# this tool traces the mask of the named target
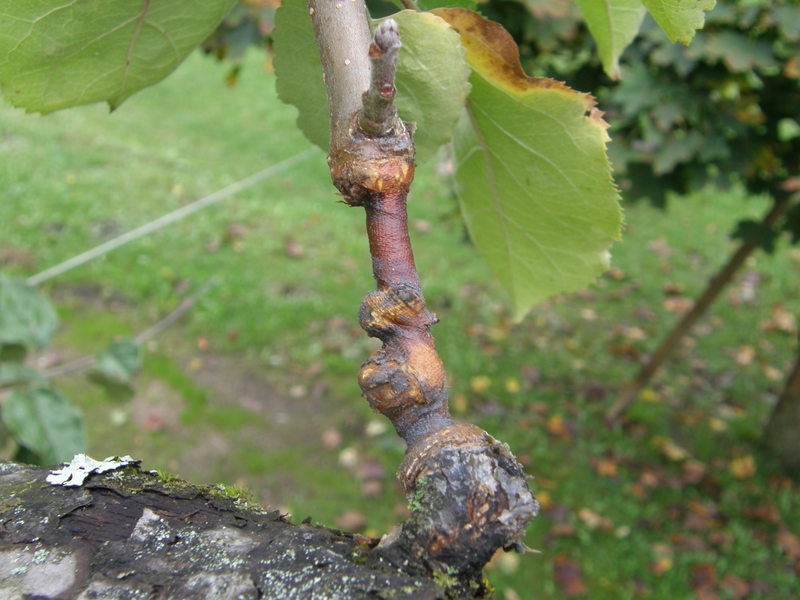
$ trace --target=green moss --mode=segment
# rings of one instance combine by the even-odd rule
[[[408,509],[413,513],[421,511],[423,507],[423,502],[425,494],[425,487],[427,483],[427,477],[424,476],[419,478],[416,484],[414,493],[408,502]]]
[[[239,508],[259,511],[263,511],[263,507],[258,502],[252,493],[247,489],[237,486],[229,486],[222,484],[216,484],[209,486],[204,486],[199,489],[203,495],[212,500],[224,500],[231,501]]]
[[[445,590],[459,586],[459,579],[454,575],[444,570],[435,570],[432,575],[432,578],[434,582]]]

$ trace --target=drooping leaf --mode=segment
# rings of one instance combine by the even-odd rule
[[[58,319],[55,311],[48,298],[20,279],[0,274],[0,346],[18,345],[29,349],[45,347],[49,342],[58,325]]]
[[[198,44],[213,31],[236,0],[0,0],[0,87],[9,103],[28,110],[45,113],[71,106],[104,101],[113,109],[138,90],[158,82],[175,69]]]
[[[606,152],[607,128],[589,95],[579,93],[552,79],[526,77],[521,67],[517,46],[502,27],[466,10],[446,9],[435,11],[460,32],[472,70],[472,92],[455,134],[456,182],[463,215],[476,246],[511,296],[519,319],[537,302],[555,293],[572,291],[587,285],[608,266],[608,247],[619,237],[622,218]]]
[[[578,0],[586,22],[592,35],[598,46],[599,53],[605,73],[613,79],[620,79],[618,58],[637,34],[646,12],[640,0]]]
[[[399,26],[402,45],[399,58],[396,87],[398,112],[403,119],[417,124],[414,139],[417,151],[417,162],[424,162],[440,146],[449,140],[469,89],[468,79],[470,71],[463,58],[464,52],[457,35],[439,18],[429,13],[422,13],[406,10],[393,15]],[[322,76],[322,69],[308,13],[302,2],[289,2],[283,4],[276,14],[276,27],[274,36],[275,54],[274,65],[277,77],[277,88],[279,96],[283,101],[298,108],[298,126],[310,141],[324,149],[328,150],[329,128],[326,94]]]
[[[129,384],[133,376],[141,366],[142,359],[140,347],[135,341],[126,339],[112,342],[108,347],[97,355],[93,369],[95,377],[106,379],[119,384]]]
[[[672,43],[679,42],[688,45],[695,35],[695,31],[703,27],[705,19],[705,12],[713,10],[717,0],[642,0],[643,3],[658,24],[664,31]]]
[[[17,442],[40,457],[42,464],[49,465],[67,460],[77,453],[85,451],[85,433],[81,414],[63,395],[51,388],[37,388],[27,391],[13,391],[5,400],[2,407],[2,420]]]

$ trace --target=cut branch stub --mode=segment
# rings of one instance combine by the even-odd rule
[[[390,19],[379,25],[369,46],[371,73],[369,89],[361,94],[362,104],[350,117],[346,128],[332,118],[341,112],[331,105],[332,127],[329,164],[333,181],[347,205],[364,207],[373,271],[378,289],[364,297],[359,314],[360,326],[371,336],[384,343],[363,365],[358,376],[361,390],[373,409],[388,417],[409,447],[398,475],[405,492],[412,501],[412,517],[382,543],[377,553],[391,561],[422,563],[429,569],[443,566],[476,579],[482,567],[498,548],[512,545],[521,538],[539,506],[527,486],[526,475],[508,448],[474,425],[453,423],[448,410],[446,373],[429,329],[439,319],[427,310],[415,264],[408,231],[406,201],[414,173],[414,148],[411,127],[398,118],[394,104],[394,73],[400,41],[396,23]],[[330,104],[339,96],[329,89],[342,80],[335,71],[343,62],[326,58],[327,47],[320,43]],[[312,14],[317,32],[326,23],[333,27],[341,15],[324,2],[315,2]]]

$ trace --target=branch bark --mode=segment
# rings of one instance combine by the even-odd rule
[[[613,423],[619,419],[662,365],[670,356],[680,341],[689,331],[699,318],[703,315],[751,254],[759,247],[755,242],[744,241],[720,270],[711,277],[706,288],[690,310],[686,312],[641,368],[633,380],[624,387],[618,399],[606,412],[606,420]],[[761,222],[762,227],[772,227],[788,211],[792,204],[789,194],[779,190],[775,192],[775,201]]]
[[[481,568],[498,548],[517,544],[539,507],[528,487],[526,475],[508,448],[474,425],[454,423],[448,411],[446,373],[429,328],[439,320],[427,310],[412,252],[407,223],[406,203],[414,172],[414,149],[411,126],[398,118],[394,104],[394,74],[400,42],[396,23],[390,19],[380,24],[371,40],[363,0],[341,3],[328,0],[308,0],[322,60],[331,120],[331,142],[328,160],[333,182],[347,205],[364,207],[376,290],[365,297],[359,313],[359,322],[366,333],[384,343],[362,366],[359,376],[360,389],[372,408],[388,417],[408,447],[398,475],[412,507],[412,518],[383,539],[375,553],[400,565],[420,558],[430,571],[443,565],[450,571],[473,579],[477,587]],[[348,31],[351,40],[337,34]]]

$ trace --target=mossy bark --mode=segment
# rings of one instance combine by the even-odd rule
[[[131,466],[91,477],[80,487],[57,486],[46,483],[47,469],[0,462],[0,598],[70,600],[108,599],[211,600],[299,599],[334,600],[409,598],[436,599],[486,597],[487,591],[480,579],[464,580],[433,571],[410,551],[385,555],[376,548],[378,540],[308,524],[292,524],[279,511],[264,509],[222,488],[196,486]]]

